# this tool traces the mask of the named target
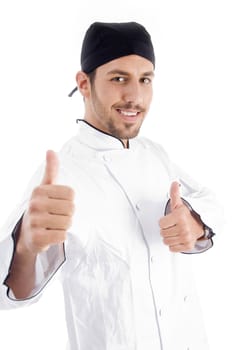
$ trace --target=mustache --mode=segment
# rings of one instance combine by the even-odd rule
[[[136,105],[130,102],[124,104],[120,104],[114,105],[114,108],[118,109],[131,110],[135,110],[139,112],[145,112],[145,108],[144,108],[140,105]]]

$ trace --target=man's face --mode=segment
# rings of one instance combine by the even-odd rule
[[[129,55],[109,62],[97,68],[95,79],[91,87],[90,95],[87,100],[85,120],[101,130],[110,134],[126,142],[126,140],[135,137],[138,133],[142,123],[148,111],[152,97],[152,82],[154,74],[153,64],[148,60],[140,56],[134,55]]]

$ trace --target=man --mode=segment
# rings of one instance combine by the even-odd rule
[[[45,287],[55,274],[59,272],[64,290],[70,350],[189,350],[207,350],[207,345],[190,270],[190,254],[204,252],[212,246],[213,232],[217,231],[220,220],[218,208],[210,191],[197,184],[170,162],[162,147],[146,139],[139,139],[137,135],[151,103],[155,61],[154,52],[150,36],[142,25],[135,23],[98,23],[91,24],[84,39],[81,56],[81,71],[76,75],[77,86],[84,99],[85,109],[84,120],[79,120],[77,136],[68,141],[57,156],[52,150],[47,152],[45,169],[41,168],[31,182],[25,198],[6,226],[0,246],[1,304],[3,308],[17,307],[37,301]]]

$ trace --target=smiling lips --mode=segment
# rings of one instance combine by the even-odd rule
[[[116,109],[118,113],[122,116],[124,120],[130,121],[134,121],[138,118],[137,117],[141,112],[142,111],[130,110]]]

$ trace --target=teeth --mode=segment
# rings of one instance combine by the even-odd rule
[[[136,116],[137,114],[137,112],[131,112],[127,111],[119,110],[121,114],[125,115],[126,116]]]

